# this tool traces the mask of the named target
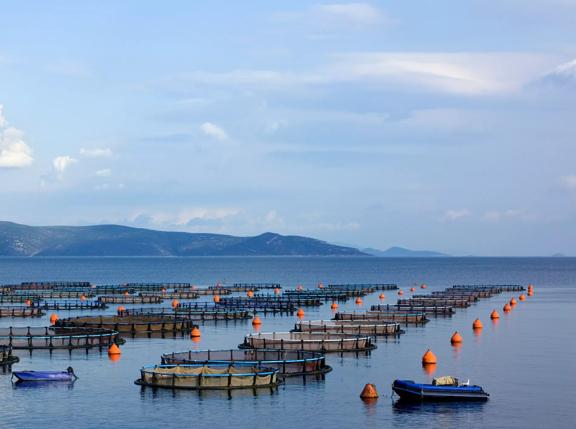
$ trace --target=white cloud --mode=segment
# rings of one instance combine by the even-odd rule
[[[244,86],[254,89],[266,88],[287,89],[298,86],[350,83],[363,83],[396,90],[427,91],[475,96],[480,95],[494,95],[519,91],[528,83],[540,76],[558,62],[558,57],[546,54],[506,53],[497,52],[479,53],[458,53],[436,52],[431,53],[411,52],[372,52],[335,55],[331,57],[331,62],[319,68],[301,72],[247,69],[218,73],[199,71],[173,76],[164,80],[165,83],[196,83],[194,84]]]
[[[226,132],[220,127],[210,122],[204,122],[200,127],[201,132],[209,137],[216,139],[220,141],[224,141],[228,140],[228,136]]]
[[[325,20],[329,23],[359,26],[369,26],[385,22],[386,18],[383,12],[377,8],[367,3],[342,3],[340,4],[324,4],[314,7],[314,10],[320,18]]]
[[[457,221],[470,216],[471,215],[471,211],[466,208],[462,208],[464,209],[449,210],[445,211],[445,212],[443,216],[443,220],[450,221]]]
[[[111,176],[112,172],[111,169],[105,168],[107,169],[101,169],[96,171],[95,174],[96,176],[101,177],[107,177]]]
[[[24,133],[19,129],[9,126],[8,123],[3,114],[3,105],[0,105],[0,168],[19,168],[28,166],[33,162],[32,151],[31,149],[24,140]]]
[[[67,169],[72,165],[77,162],[78,162],[76,159],[66,155],[63,156],[59,156],[53,159],[53,166],[56,171],[59,175],[59,177],[62,177],[62,175],[65,171]]]
[[[567,175],[560,178],[560,184],[565,188],[571,190],[576,190],[576,174],[570,174],[572,175]]]
[[[112,156],[113,154],[112,150],[109,148],[81,148],[80,151],[80,155],[84,157],[91,158],[108,158]]]

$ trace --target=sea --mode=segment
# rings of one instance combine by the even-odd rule
[[[134,384],[141,367],[159,363],[161,354],[191,350],[235,349],[253,329],[251,321],[201,323],[202,338],[196,343],[187,336],[175,338],[126,338],[120,359],[112,361],[105,351],[14,352],[21,358],[12,370],[63,370],[72,365],[79,378],[74,384],[20,387],[11,382],[11,372],[0,373],[0,428],[273,428],[277,429],[332,428],[576,428],[576,258],[425,258],[312,257],[60,258],[0,258],[0,284],[29,281],[89,281],[95,284],[116,284],[128,282],[187,282],[204,285],[256,282],[276,282],[288,289],[300,284],[313,289],[319,283],[395,283],[410,295],[409,288],[426,283],[430,292],[458,284],[534,284],[535,294],[504,315],[502,305],[520,293],[503,293],[458,311],[453,317],[434,317],[424,326],[406,326],[401,337],[376,340],[377,348],[368,354],[327,355],[327,363],[334,369],[321,380],[292,379],[275,389],[223,392],[178,391],[144,388]],[[491,396],[486,403],[403,404],[392,396],[391,385],[394,379],[411,379],[423,383],[442,375],[452,375],[482,386]],[[262,315],[261,333],[289,331],[297,320],[294,315]],[[371,304],[396,302],[397,292],[389,291],[382,302],[375,293],[364,298],[362,306],[352,300],[340,304],[340,311],[368,309]],[[1,318],[0,326],[48,326],[50,313],[40,318]],[[333,315],[329,303],[317,308],[306,308],[305,320],[330,319]],[[420,358],[429,347],[439,359],[434,374],[424,370]],[[367,403],[358,397],[366,383],[374,383],[379,393],[378,401]],[[114,304],[103,312],[58,312],[59,318],[88,314],[115,314]],[[460,348],[452,347],[449,337],[458,330],[464,339]],[[485,328],[476,336],[472,329],[472,322],[479,317]],[[495,308],[502,314],[499,322],[493,323],[488,315]]]

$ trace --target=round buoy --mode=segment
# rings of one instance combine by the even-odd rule
[[[261,325],[262,323],[260,318],[258,317],[260,316],[255,315],[252,321],[252,325],[256,326],[257,325]]]
[[[399,297],[400,296],[404,295],[404,293],[402,289],[401,288],[398,292]]]
[[[521,301],[525,301],[526,300],[526,296],[523,294],[522,294],[517,298]]]
[[[303,309],[301,308],[299,308],[297,312],[297,316],[300,317],[304,317],[305,313]]]
[[[280,288],[276,288],[275,287],[274,292],[275,295],[279,295],[281,291]]]
[[[201,337],[201,333],[199,328],[195,326],[192,330],[191,333],[191,337],[193,338],[197,338]]]
[[[358,305],[362,305],[363,302],[361,298],[359,296],[357,299],[356,297],[355,303]]]
[[[362,391],[360,395],[360,398],[365,399],[375,399],[379,397],[378,393],[377,392],[376,386],[373,384],[367,383],[369,384],[366,384]]]
[[[213,300],[214,303],[218,303],[220,302],[220,298],[219,295],[214,295]]]
[[[509,303],[506,303],[503,308],[503,311],[506,313],[510,312],[512,308],[511,307]]]
[[[32,305],[32,301],[30,299],[26,299],[25,301],[25,305],[27,306],[31,306]]]
[[[108,351],[108,355],[119,355],[122,353],[120,349],[116,343],[113,343],[109,346]]]
[[[432,365],[437,363],[437,358],[435,354],[429,349],[428,349],[422,357],[422,364],[425,365]]]
[[[336,310],[338,308],[338,304],[336,302],[332,302],[331,307],[332,310]]]
[[[82,294],[80,297],[81,302],[82,301],[86,301],[86,296]]]
[[[500,317],[499,313],[495,309],[491,312],[490,317],[492,320],[499,319]]]
[[[410,292],[415,292],[416,290],[416,288],[415,287],[411,287],[410,290]]]
[[[128,296],[129,294],[128,290],[127,292],[126,290],[124,293],[124,296]]]
[[[515,298],[511,298],[510,302],[510,306],[512,306],[512,307],[516,305],[517,304],[517,300],[516,302]]]
[[[318,287],[319,289],[323,289],[324,287],[323,283],[321,281],[319,284],[318,282]]]
[[[420,289],[426,289],[427,287],[427,285],[426,284],[422,284],[420,287],[422,288]]]
[[[173,299],[172,304],[171,304],[174,309],[178,307],[179,307],[180,304],[178,300],[177,299]]]
[[[117,309],[117,314],[119,315],[127,309],[123,306],[118,306]]]
[[[533,290],[530,290],[527,292],[527,296],[532,297],[534,294]]]
[[[248,298],[252,298],[254,296],[254,292],[252,290],[248,290],[247,292],[247,296]]]
[[[56,313],[52,313],[50,317],[50,322],[52,325],[56,324],[56,323],[59,319],[58,315]]]
[[[303,289],[303,285],[297,285],[296,290],[298,291],[302,291]]]
[[[382,293],[379,295],[379,299],[382,300],[386,299],[385,298],[385,294],[383,293]]]
[[[463,338],[462,337],[457,330],[452,336],[451,339],[451,344],[460,344],[463,342]]]
[[[480,319],[475,319],[473,323],[473,329],[477,330],[478,329],[483,329],[483,325]]]

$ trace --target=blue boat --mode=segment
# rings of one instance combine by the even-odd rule
[[[392,385],[393,390],[402,400],[417,401],[487,401],[490,395],[484,391],[482,387],[476,385],[462,384],[458,383],[458,380],[452,377],[443,377],[435,380],[432,384],[423,384],[417,383],[411,380],[395,380]],[[450,382],[443,381],[444,379],[452,380]]]
[[[17,382],[66,382],[75,381],[78,377],[74,373],[73,367],[68,367],[66,371],[15,371],[11,374],[17,378]]]

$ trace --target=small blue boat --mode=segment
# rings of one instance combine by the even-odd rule
[[[73,367],[68,367],[66,371],[15,371],[11,374],[17,378],[17,382],[51,382],[55,381],[60,382],[66,382],[75,381],[78,377],[74,373]]]
[[[489,399],[489,394],[483,390],[483,388],[477,385],[461,384],[453,377],[444,377],[434,380],[433,384],[424,384],[416,383],[411,380],[394,380],[392,387],[393,391],[403,400],[416,401],[485,401]],[[452,382],[447,383],[439,380],[451,378]]]

